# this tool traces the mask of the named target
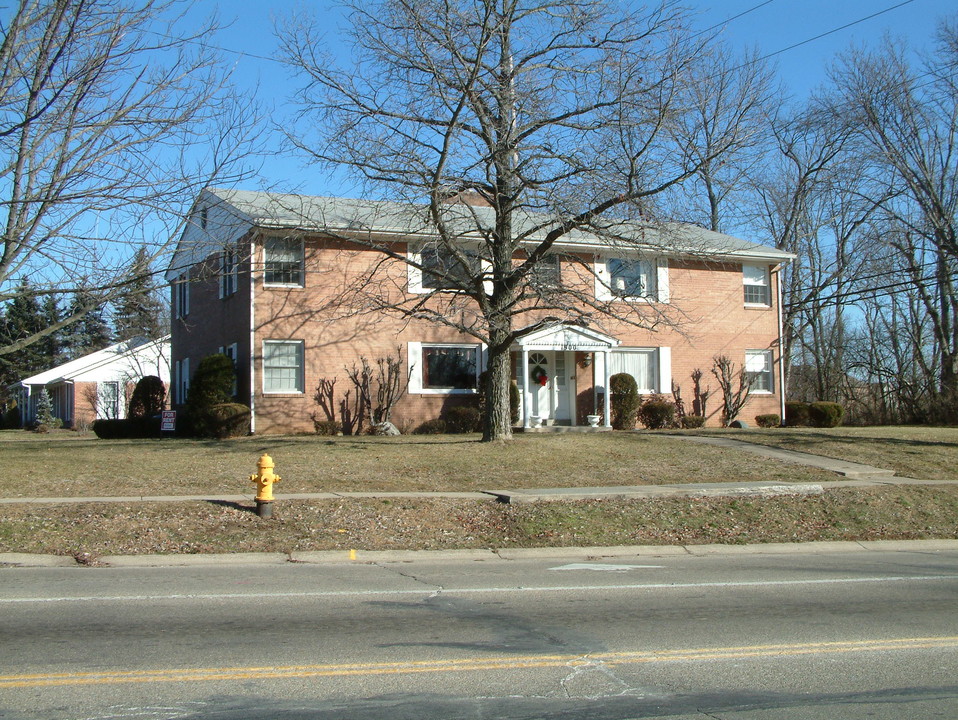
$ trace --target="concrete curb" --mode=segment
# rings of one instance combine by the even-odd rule
[[[708,544],[704,545],[478,549],[423,551],[351,551],[345,550],[284,553],[254,553],[183,555],[104,556],[97,559],[96,566],[111,568],[194,567],[229,565],[348,564],[485,561],[502,562],[542,559],[592,561],[596,560],[686,556],[706,557],[728,555],[780,555],[800,553],[903,552],[958,552],[958,539],[931,539],[927,540],[830,541],[799,543],[775,543],[744,545]],[[82,567],[72,557],[18,553],[0,553],[0,566],[27,568],[51,568]]]

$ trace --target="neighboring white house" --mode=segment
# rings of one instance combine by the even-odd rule
[[[63,421],[64,427],[74,427],[100,419],[113,419],[125,417],[128,394],[140,378],[151,375],[158,376],[168,387],[170,379],[170,335],[155,340],[140,337],[121,342],[27,378],[15,385],[23,425],[35,421],[39,394],[45,387],[51,399],[54,414]]]

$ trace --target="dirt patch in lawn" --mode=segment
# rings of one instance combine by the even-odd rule
[[[98,556],[115,554],[271,552],[347,549],[368,550],[586,546],[603,545],[796,542],[802,541],[943,538],[958,538],[958,488],[952,485],[831,490],[822,495],[766,498],[674,498],[647,500],[604,500],[507,505],[489,501],[442,499],[385,500],[277,501],[274,518],[267,520],[257,517],[251,504],[197,502],[169,503],[54,505],[12,505],[0,507],[0,551],[72,555],[93,563]]]

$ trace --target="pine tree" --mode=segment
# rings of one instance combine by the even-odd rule
[[[149,254],[142,246],[136,253],[127,274],[127,281],[120,297],[115,301],[113,321],[116,339],[123,340],[139,336],[143,336],[155,339],[165,334],[163,319],[163,307],[152,271]]]
[[[0,327],[0,345],[6,345],[31,336],[47,326],[44,311],[33,286],[27,279],[21,279],[14,292],[14,297],[7,303]],[[49,348],[44,348],[42,342],[34,343],[2,357],[2,370],[5,381],[13,382],[50,367],[46,353]]]
[[[89,292],[78,291],[74,293],[68,308],[68,314],[73,315],[79,312],[84,312],[81,318],[70,325],[65,330],[63,342],[65,351],[70,359],[75,359],[104,348],[111,344],[111,336],[108,324],[104,317],[104,309]]]
[[[42,388],[37,399],[36,420],[37,430],[41,432],[46,432],[52,429],[61,427],[62,421],[54,415],[52,401],[46,389]]]

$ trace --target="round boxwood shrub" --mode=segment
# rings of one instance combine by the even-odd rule
[[[772,428],[779,427],[781,423],[779,414],[763,414],[755,417],[756,424],[762,428]]]
[[[675,404],[659,399],[651,399],[642,404],[638,412],[639,421],[648,429],[662,429],[673,426],[676,409]]]
[[[233,388],[235,381],[235,372],[233,361],[224,354],[214,354],[202,358],[190,382],[186,403],[187,407],[192,411],[214,405],[231,403]]]
[[[819,401],[809,404],[809,422],[813,427],[822,428],[829,428],[836,427],[841,424],[844,414],[844,407],[837,403]]]
[[[332,420],[314,420],[314,429],[316,434],[322,436],[336,436],[342,432],[342,427],[339,422]]]
[[[458,434],[476,432],[479,428],[481,420],[479,408],[471,406],[453,406],[446,411],[445,424],[447,432]]]
[[[800,426],[809,426],[809,403],[797,401],[787,401],[785,404],[785,411],[786,425],[791,427]]]
[[[698,415],[687,415],[682,418],[681,423],[682,428],[687,429],[696,429],[704,426],[706,419],[704,416]]]
[[[193,411],[190,416],[193,431],[197,436],[220,439],[245,436],[250,433],[250,426],[251,412],[248,406],[237,403],[219,403]]]
[[[610,385],[611,424],[614,429],[621,430],[630,430],[635,428],[636,418],[639,408],[640,400],[635,379],[628,373],[618,373],[611,376]]]
[[[137,383],[131,397],[128,414],[129,418],[151,417],[160,414],[165,405],[166,387],[162,380],[157,376],[151,376],[142,377]]]

